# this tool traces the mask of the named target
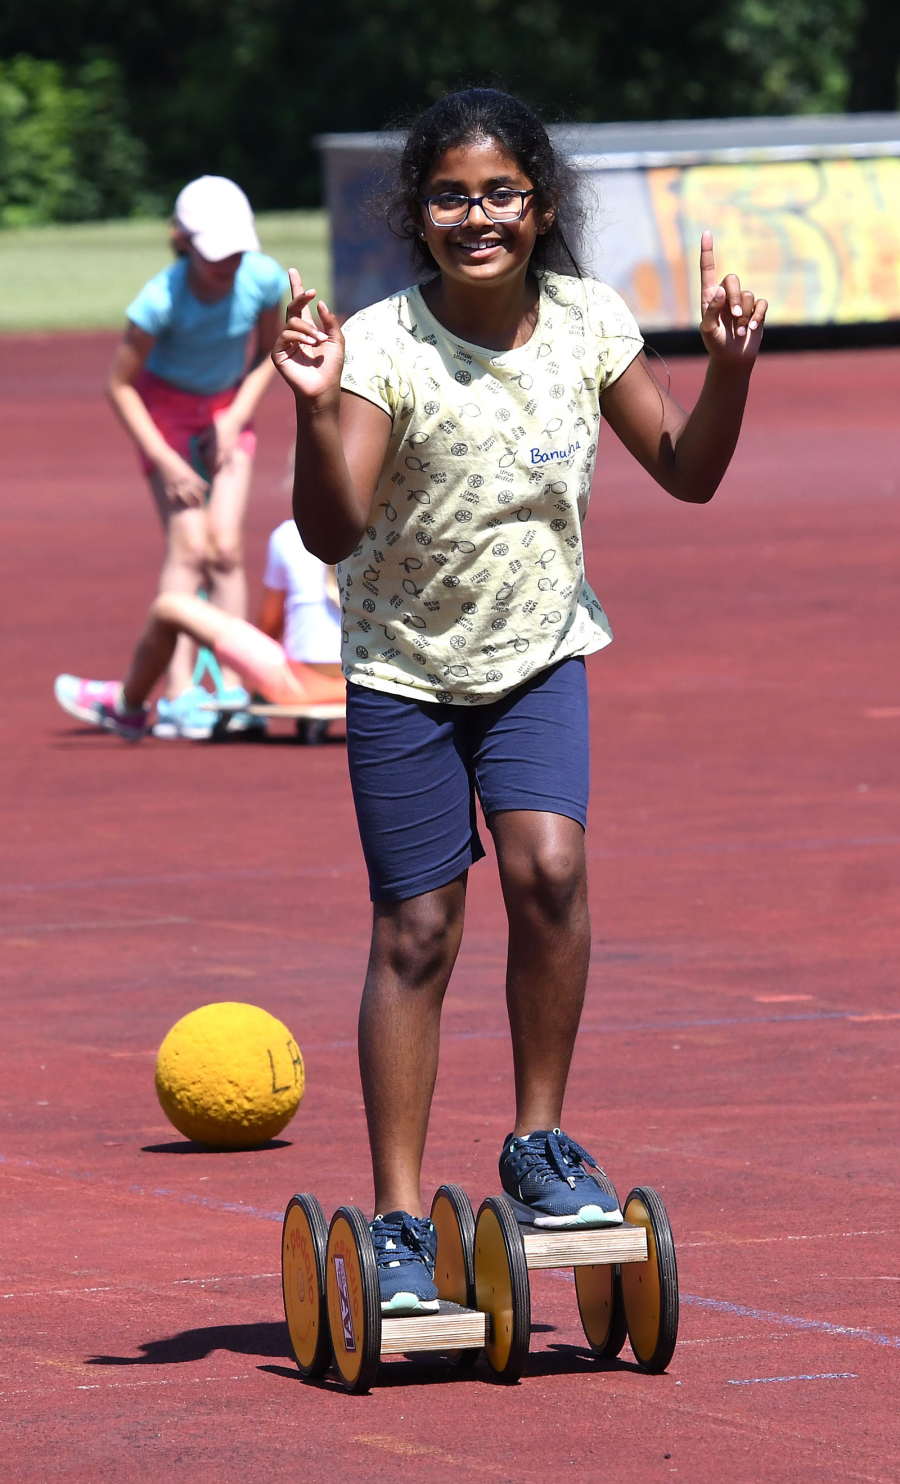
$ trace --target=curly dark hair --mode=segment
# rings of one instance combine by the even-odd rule
[[[535,209],[539,214],[553,209],[555,216],[549,231],[537,237],[530,262],[537,274],[549,269],[580,277],[582,271],[567,241],[564,227],[577,229],[580,221],[576,173],[552,145],[544,124],[525,102],[496,88],[472,87],[449,94],[416,117],[410,125],[395,176],[396,189],[387,208],[387,223],[394,235],[409,241],[413,263],[419,271],[438,268],[426,242],[420,237],[421,213],[419,202],[423,183],[434,163],[447,149],[490,138],[514,159],[533,185]]]

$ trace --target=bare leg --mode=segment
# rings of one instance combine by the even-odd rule
[[[359,1016],[359,1057],[373,1165],[376,1214],[401,1209],[421,1216],[420,1170],[438,1062],[441,1007],[460,944],[464,917],[466,874],[446,886],[406,901],[376,903],[369,963]]]
[[[517,810],[497,812],[488,821],[496,846],[509,926],[507,1001],[512,1037],[516,1093],[516,1135],[560,1126],[565,1088],[585,993],[590,955],[590,930],[583,828],[575,821],[557,814]]]
[[[252,459],[239,447],[214,477],[207,513],[207,565],[211,600],[217,608],[232,616],[247,618],[247,587],[242,544],[242,530],[250,489],[253,465]],[[241,684],[239,676],[231,668],[223,667],[223,678],[228,686]]]
[[[177,641],[182,637],[213,647],[230,619],[201,599],[183,594],[167,593],[159,596],[151,606],[145,626],[123,684],[123,697],[128,708],[136,709],[144,704],[159,679],[170,665]]]
[[[166,495],[159,475],[155,472],[148,477],[166,535],[167,551],[159,582],[159,593],[178,593],[195,597],[200,587],[206,582],[207,536],[206,512],[201,509],[173,509]],[[196,656],[196,646],[187,636],[180,636],[168,666],[166,693],[170,699],[178,696],[191,685]]]

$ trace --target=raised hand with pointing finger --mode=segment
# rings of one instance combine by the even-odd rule
[[[299,272],[292,268],[289,272],[292,297],[286,312],[286,323],[272,351],[272,360],[276,368],[298,397],[316,402],[338,400],[344,356],[344,342],[338,319],[321,299],[316,306],[321,327],[316,325],[311,310],[316,290],[304,288]]]
[[[712,231],[702,232],[700,253],[701,309],[700,331],[709,359],[704,387],[692,412],[688,414],[655,375],[645,355],[638,356],[614,384],[601,396],[603,414],[615,433],[658,483],[676,498],[691,503],[704,503],[712,498],[727,469],[737,443],[751,375],[760,348],[768,304],[742,285],[737,274],[729,273],[717,281]]]
[[[311,312],[316,290],[304,288],[299,271],[289,269],[291,299],[286,312],[286,323],[272,350],[272,363],[294,393],[297,416],[297,435],[293,492],[293,512],[307,548],[329,565],[340,561],[357,543],[359,530],[368,515],[391,430],[391,420],[381,408],[340,388],[346,347],[338,318],[321,299],[317,302],[318,326]],[[355,406],[351,418],[347,417],[347,400]]]
[[[752,291],[742,287],[737,274],[728,273],[721,282],[717,281],[712,232],[706,229],[701,236],[700,265],[701,291],[701,317],[700,328],[705,346],[711,357],[739,357],[745,360],[754,358],[759,351],[768,304],[765,299],[757,299]]]

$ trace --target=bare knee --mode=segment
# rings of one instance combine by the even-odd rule
[[[207,561],[211,570],[219,574],[228,575],[243,567],[244,557],[240,537],[214,533],[210,536],[207,554]]]
[[[567,924],[586,902],[586,874],[583,850],[563,842],[548,842],[530,850],[515,853],[512,859],[505,862],[504,885],[507,902],[533,916],[537,916],[552,924]]]
[[[191,594],[169,591],[165,591],[157,596],[150,608],[150,618],[161,622],[166,625],[186,632],[194,637],[198,637],[196,630],[201,629],[202,641],[206,643],[213,642],[202,631],[215,623],[219,616],[207,601]]]
[[[179,626],[181,618],[181,603],[183,595],[170,592],[163,592],[155,598],[149,609],[149,618],[171,626]]]
[[[449,977],[458,949],[462,925],[462,912],[458,905],[441,899],[440,895],[430,893],[401,903],[376,904],[373,936],[372,955],[399,982],[409,987],[420,987]]]
[[[207,559],[206,546],[201,536],[190,534],[180,534],[176,539],[171,541],[166,565],[170,570],[174,566],[183,568],[195,577],[199,578],[205,568]]]

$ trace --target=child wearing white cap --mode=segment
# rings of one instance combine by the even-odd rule
[[[273,371],[269,356],[280,329],[280,309],[288,276],[273,259],[261,253],[250,202],[238,185],[222,176],[203,176],[186,185],[176,200],[171,232],[177,260],[148,282],[127,309],[127,328],[115,355],[108,382],[109,399],[137,448],[165,529],[167,545],[159,591],[193,595],[203,587],[215,605],[231,616],[245,617],[247,597],[242,550],[242,531],[256,444],[252,418]],[[192,685],[193,652],[189,641],[181,640],[169,665],[166,696],[158,705],[160,735],[179,736],[189,732],[202,696]],[[244,698],[237,673],[225,671],[229,700]]]

